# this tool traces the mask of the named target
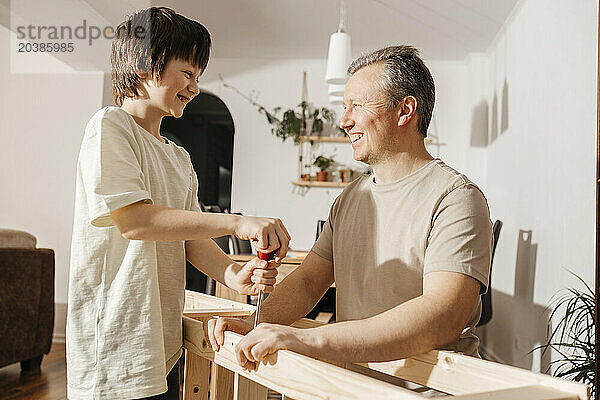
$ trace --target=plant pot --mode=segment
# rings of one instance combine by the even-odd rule
[[[316,173],[316,177],[318,182],[326,182],[327,180],[327,171],[317,171]]]
[[[351,171],[348,169],[341,169],[343,170],[339,170],[339,171],[341,182],[346,183],[350,182],[351,180]]]

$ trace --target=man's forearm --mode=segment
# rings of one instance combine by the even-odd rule
[[[138,203],[113,211],[111,214],[123,236],[131,240],[173,241],[203,239],[232,234],[240,216],[231,214],[203,213],[176,209],[149,204]]]
[[[304,330],[300,334],[299,348],[289,348],[310,356],[345,362],[379,362],[401,359],[426,352],[457,340],[462,328],[449,316],[444,307],[431,298],[421,296],[373,317],[367,319],[335,323]]]
[[[261,322],[267,322],[285,325],[289,325],[301,318],[311,311],[315,304],[319,301],[320,297],[316,298],[309,286],[309,283],[298,277],[293,277],[293,272],[278,285],[262,304],[259,317]],[[251,318],[255,318],[253,314]]]
[[[282,281],[261,305],[260,321],[285,325],[291,324],[309,313],[333,282],[332,264],[315,254],[310,252],[302,264]]]

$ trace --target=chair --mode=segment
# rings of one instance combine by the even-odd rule
[[[326,222],[325,220],[319,220],[317,221],[316,236],[315,241],[318,239],[323,230],[324,226]]]
[[[481,296],[482,308],[482,313],[479,321],[476,326],[478,327],[482,326],[486,324],[491,320],[492,316],[492,297],[491,281],[493,260],[501,229],[503,224],[501,220],[496,220],[493,225],[493,241],[491,258],[490,267],[490,271],[488,289],[486,293]]]
[[[36,248],[36,237],[25,232],[0,228],[0,367],[20,361],[22,372],[32,372],[39,370],[43,356],[50,351],[54,325],[54,291],[55,259],[53,250]]]

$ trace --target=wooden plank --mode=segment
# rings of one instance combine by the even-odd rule
[[[555,389],[542,386],[528,386],[522,387],[499,390],[491,392],[471,394],[452,397],[453,400],[513,400],[517,399],[538,400],[578,400],[578,395],[566,393]]]
[[[391,399],[422,400],[421,396],[410,391],[318,360],[285,350],[279,351],[272,365],[261,364],[257,370],[253,372],[244,371],[236,362],[234,352],[235,346],[243,336],[230,332],[225,332],[225,342],[218,353],[213,353],[213,357],[215,363],[264,386],[296,399],[321,399],[325,398],[334,399]],[[202,328],[202,322],[188,318],[184,318],[184,342],[186,349],[194,352],[198,351],[209,358],[210,346],[204,346],[206,342]]]
[[[534,385],[548,386],[565,392],[577,394],[581,400],[590,398],[589,389],[586,385],[532,372],[518,368],[446,351],[432,351],[427,353],[402,360],[381,363],[355,364],[346,364],[347,368],[360,372],[360,366],[368,368],[394,376],[441,391],[455,395],[483,392]],[[324,325],[320,322],[308,319],[301,319],[291,325],[298,328],[310,328]]]
[[[210,400],[234,400],[234,372],[231,371],[213,362],[211,372],[210,395]]]
[[[242,376],[235,374],[234,383],[234,400],[267,400],[267,388]]]
[[[247,310],[254,311],[254,306],[242,302],[232,301],[232,300],[209,295],[197,292],[186,290],[184,312],[190,310],[222,309],[235,310]]]
[[[190,351],[186,351],[185,360],[184,383],[183,395],[185,400],[208,400],[210,365],[210,361]]]
[[[589,387],[586,385],[532,372],[518,368],[446,351],[432,351],[427,353],[402,360],[379,363],[358,364],[377,371],[382,372],[441,391],[455,395],[493,391],[505,389],[541,385],[578,395],[580,400],[589,399]]]
[[[216,315],[225,317],[244,317],[248,316],[253,312],[250,310],[227,310],[215,308],[216,309],[203,309],[202,311],[190,310],[184,310],[184,315],[194,319],[200,320],[211,317]]]

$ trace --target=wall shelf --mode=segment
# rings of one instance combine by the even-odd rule
[[[344,182],[329,182],[307,181],[295,181],[291,183],[296,186],[307,187],[321,187],[338,188],[342,188],[348,185],[350,183]]]

